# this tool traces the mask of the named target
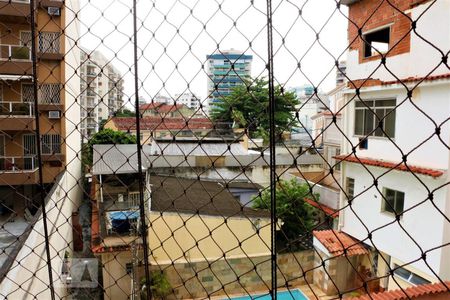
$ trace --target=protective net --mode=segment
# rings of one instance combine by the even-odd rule
[[[0,296],[6,299],[352,299],[450,299],[450,188],[449,184],[450,146],[450,0],[280,0],[254,1],[210,0],[64,0],[0,0]]]

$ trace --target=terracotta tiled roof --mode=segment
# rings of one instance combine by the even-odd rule
[[[139,109],[142,113],[142,111],[150,111],[154,110],[160,113],[163,113],[174,112],[181,109],[185,107],[183,104],[177,104],[157,103],[151,103],[147,104],[139,105]]]
[[[309,204],[321,210],[322,211],[327,215],[333,218],[337,218],[339,214],[339,212],[328,206],[320,203],[308,198],[303,199]]]
[[[410,77],[399,80],[389,81],[385,81],[381,83],[384,85],[388,85],[392,84],[405,83],[417,82],[424,81],[432,81],[445,79],[449,79],[450,77],[450,73],[445,73],[447,74],[433,75],[425,77]]]
[[[207,118],[195,118],[187,119],[180,117],[145,117],[140,120],[141,130],[180,130],[184,129],[188,130],[203,129],[213,129],[213,123]],[[136,121],[134,117],[114,117],[109,120],[113,122],[118,130],[125,131],[132,130],[136,130]]]
[[[369,250],[365,247],[363,243],[355,239],[343,232],[334,230],[318,230],[313,232],[314,237],[327,249],[332,256],[336,257],[344,254],[348,256],[365,254],[369,254]]]
[[[374,79],[370,78],[366,79],[358,79],[350,81],[347,84],[348,87],[352,89],[357,88],[377,86],[397,84],[405,83],[422,82],[435,81],[437,80],[450,79],[450,73],[445,73],[447,74],[433,75],[421,77],[411,77],[405,78],[398,80],[386,81],[382,81],[378,79]]]
[[[351,298],[353,300],[392,300],[415,299],[434,299],[433,296],[437,296],[443,294],[447,294],[450,299],[450,280],[444,283],[437,283],[420,285],[407,288],[402,291],[401,289],[395,290],[376,293],[372,293],[363,296]]]
[[[129,251],[130,249],[130,245],[125,245],[111,246],[105,247],[107,246],[98,245],[97,246],[93,246],[91,250],[92,250],[92,252],[97,254],[104,253],[114,252]]]
[[[440,170],[433,169],[410,165],[408,163],[408,167],[403,163],[400,164],[377,159],[358,157],[358,158],[353,155],[341,155],[337,156],[334,156],[335,159],[350,162],[363,164],[373,166],[399,170],[400,171],[410,172],[411,171],[415,173],[430,176],[436,178],[442,176],[444,173]]]

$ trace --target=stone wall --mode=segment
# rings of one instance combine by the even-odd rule
[[[240,258],[222,259],[206,262],[206,261],[159,266],[151,266],[155,270],[163,269],[175,292],[174,298],[202,298],[221,295],[225,295],[245,294],[251,292],[267,290],[271,287],[271,263],[270,256],[261,256],[250,258]],[[306,251],[278,255],[277,261],[279,270],[278,275],[278,286],[282,287],[287,285],[292,286],[296,286],[306,284],[305,280],[312,284],[313,271],[314,253],[311,249]]]

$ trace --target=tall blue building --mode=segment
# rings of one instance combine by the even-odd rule
[[[252,55],[247,55],[241,51],[230,49],[232,50],[218,51],[215,54],[207,55],[207,68],[208,80],[207,89],[208,102],[205,108],[206,113],[208,113],[216,103],[220,102],[225,97],[229,95],[234,86],[242,84],[242,83],[245,78],[250,78],[251,74],[251,65],[253,57]]]

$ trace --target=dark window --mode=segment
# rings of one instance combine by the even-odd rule
[[[386,188],[384,190],[384,198],[385,198],[383,202],[383,211],[393,213],[399,214],[403,212],[404,208],[404,193],[402,192]]]
[[[365,43],[364,46],[364,57],[369,57],[377,55],[386,53],[389,49],[390,33],[390,26],[382,29],[369,33],[363,35],[363,39]]]
[[[347,177],[346,180],[346,191],[348,198],[348,200],[352,200],[354,196],[354,179],[352,178]]]

